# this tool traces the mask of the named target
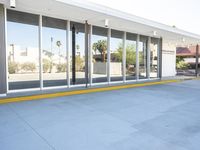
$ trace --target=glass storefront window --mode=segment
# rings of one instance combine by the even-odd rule
[[[38,40],[39,34],[39,17],[40,16],[11,10],[7,10],[7,40],[8,46],[7,44],[8,50],[8,76],[9,90],[19,89],[38,88],[40,87],[39,74],[39,44]]]
[[[42,19],[42,46],[43,50],[42,51],[43,55],[42,59],[43,67],[43,83],[44,87],[57,86],[67,85],[67,71],[66,42],[66,21],[64,20],[57,19],[43,16]]]
[[[95,26],[93,26],[92,32],[93,30],[92,37],[92,78],[93,76],[92,82],[95,83],[103,82],[107,82],[107,37],[108,29]]]
[[[123,50],[123,37],[124,33],[122,31],[112,30],[111,31],[110,48],[110,71],[111,81],[121,81],[123,80],[122,71],[123,73],[122,68],[123,70],[122,66]]]
[[[67,62],[69,63],[70,72],[69,76],[70,84],[75,85],[86,84],[85,71],[85,24],[74,22],[70,22],[70,39],[69,62],[67,59],[67,21],[50,17],[42,16],[42,65],[43,87],[61,86],[67,86],[68,81],[67,76]],[[39,16],[37,15],[21,12],[11,10],[7,10],[7,18],[8,64],[8,74],[9,90],[19,89],[38,88],[40,87],[39,41]],[[125,69],[125,80],[136,80],[137,69],[139,69],[139,79],[156,78],[158,77],[158,66],[159,44],[159,39],[155,38],[151,38],[150,47],[148,48],[148,37],[140,35],[139,46],[139,68],[136,69],[136,55],[137,35],[132,33],[126,33],[126,53],[125,68],[123,68],[123,46],[124,32],[112,29],[111,28],[110,47],[110,81],[123,81],[123,69]],[[108,29],[103,27],[93,26],[91,38],[92,54],[91,70],[92,74],[92,82],[97,83],[108,82],[108,70],[107,51]],[[147,59],[148,49],[150,49],[150,63],[147,67]],[[150,66],[150,72],[147,72]]]
[[[136,34],[128,33],[126,35],[126,80],[135,80],[136,78],[136,46],[137,36]]]
[[[144,36],[140,36],[139,47],[139,79],[146,79],[147,77],[147,49],[148,41],[148,37]]]
[[[159,43],[159,39],[155,38],[151,38],[150,49],[151,50],[150,57],[150,78],[157,78],[158,76],[158,55]]]

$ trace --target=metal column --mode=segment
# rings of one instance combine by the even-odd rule
[[[71,45],[70,40],[70,21],[67,21],[67,28],[66,26],[67,30],[66,33],[67,31],[66,35],[67,33],[66,37],[67,35],[67,53],[66,51],[67,55],[67,84],[69,88],[70,86],[70,43]]]
[[[6,12],[4,7],[1,3],[0,5],[0,96],[7,93],[7,70],[6,68],[7,64],[6,51]]]
[[[75,85],[76,81],[76,36],[75,33],[76,35],[76,30],[74,24],[72,27],[72,84]]]
[[[92,35],[93,29],[92,25],[90,25],[89,38],[89,82],[91,87],[92,85],[92,71],[93,67],[92,60],[93,55],[92,54]]]
[[[111,80],[110,77],[110,56],[111,58],[110,53],[110,42],[111,34],[111,30],[112,29],[108,28],[108,32],[107,43],[107,80],[109,85]]]
[[[199,60],[199,45],[196,45],[196,67],[195,71],[197,78],[199,76],[198,72]]]
[[[140,35],[137,35],[136,48],[136,80],[139,80],[139,45]]]
[[[89,52],[88,54],[89,42],[88,38],[89,32],[89,26],[87,20],[85,23],[85,79],[86,87],[88,87],[88,75],[89,71],[88,66],[89,66],[88,61],[88,56]]]
[[[124,32],[123,41],[123,54],[122,58],[123,68],[123,82],[127,81],[126,80],[126,32]]]
[[[39,65],[40,73],[39,71],[40,83],[40,88],[42,91],[43,87],[43,68],[42,53],[42,15],[40,15],[39,18]]]
[[[158,61],[159,65],[158,69],[159,68],[158,72],[159,70],[159,76],[157,77],[162,78],[162,43],[163,41],[161,37],[159,40],[159,58],[158,56],[159,63]]]
[[[150,79],[150,73],[151,69],[150,71],[151,65],[150,67],[151,63],[150,65],[151,61],[150,59],[151,57],[151,50],[150,45],[151,41],[151,37],[148,37],[147,46],[147,78]]]

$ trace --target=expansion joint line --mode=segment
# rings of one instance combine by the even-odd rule
[[[25,119],[12,108],[12,106],[10,106],[10,103],[8,106],[16,115],[19,119],[25,123],[28,127],[32,129],[34,133],[40,137],[52,150],[56,150],[56,148],[50,144],[47,140],[48,139],[46,139],[41,135],[40,135],[38,131],[31,126]]]

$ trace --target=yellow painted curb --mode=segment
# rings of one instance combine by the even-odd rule
[[[131,84],[115,86],[103,87],[99,88],[95,88],[79,90],[70,91],[62,92],[57,93],[43,94],[28,96],[16,97],[10,98],[6,98],[0,99],[0,104],[10,103],[15,102],[27,101],[34,100],[44,99],[51,98],[67,96],[73,95],[84,94],[88,93],[99,92],[115,90],[130,88],[140,87],[147,86],[163,84],[171,83],[176,82],[180,82],[180,80],[164,80],[166,81],[150,82],[134,84]]]

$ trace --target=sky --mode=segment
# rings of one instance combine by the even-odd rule
[[[185,30],[200,35],[200,0],[85,0],[95,3],[107,6],[116,9],[141,17],[145,18],[162,23],[168,25],[173,26],[174,24],[177,28]]]

